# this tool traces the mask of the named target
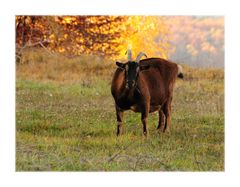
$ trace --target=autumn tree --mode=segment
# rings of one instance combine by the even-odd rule
[[[125,57],[125,52],[128,47],[132,48],[133,52],[137,53],[143,51],[150,56],[161,56],[167,58],[170,47],[167,36],[168,36],[168,32],[167,28],[164,24],[164,21],[162,17],[154,16],[16,16],[16,44],[17,50],[29,47],[44,47],[50,51],[59,52],[69,56],[74,55],[87,54],[121,58]]]
[[[51,42],[49,39],[51,35],[52,30],[49,24],[52,20],[52,18],[51,17],[37,16],[16,16],[16,61],[18,62],[20,61],[23,50],[34,47],[39,47],[39,46],[43,47],[47,49],[47,48]]]
[[[77,54],[94,54],[101,55],[114,56],[119,53],[118,48],[120,44],[117,39],[121,37],[124,30],[123,28],[126,17],[120,16],[68,16],[64,17],[56,17],[56,22],[63,26],[64,30],[64,34],[63,38],[58,38],[58,40],[62,41],[62,45],[58,46],[60,51],[68,54],[72,53]]]
[[[135,56],[141,51],[145,52],[149,57],[155,56],[159,57],[168,58],[169,53],[172,49],[172,48],[169,43],[168,34],[169,36],[169,30],[167,26],[164,22],[165,22],[165,18],[164,17],[156,16],[129,16],[126,22],[125,27],[125,31],[122,36],[121,40],[122,38],[121,45],[118,47],[122,48],[122,52],[126,50],[126,46],[130,45],[130,46],[135,54]]]

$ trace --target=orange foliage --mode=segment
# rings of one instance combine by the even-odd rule
[[[16,16],[17,45],[21,45],[24,46],[29,40],[33,40],[33,35],[36,41],[45,41],[48,49],[69,55],[91,54],[95,54],[104,56],[108,56],[116,58],[126,58],[125,53],[127,49],[130,45],[135,55],[142,50],[150,56],[161,56],[167,58],[170,47],[169,43],[167,41],[167,29],[161,17],[153,16],[56,16],[52,17],[46,16],[42,17],[30,16]]]
[[[133,54],[137,54],[141,51],[145,52],[148,56],[159,56],[164,58],[168,58],[168,54],[170,50],[170,45],[168,41],[168,29],[166,25],[164,24],[164,20],[162,17],[154,16],[132,16],[127,20],[127,25],[126,23],[125,27],[126,32],[125,33],[121,39],[121,44],[123,44],[119,46],[121,49],[121,54],[124,54],[126,50],[126,46],[131,46],[129,47],[133,49]]]

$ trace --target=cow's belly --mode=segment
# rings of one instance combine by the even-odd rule
[[[158,111],[161,109],[161,106],[159,105],[155,106],[150,106],[150,112],[149,110],[150,113]]]
[[[134,105],[130,107],[131,110],[135,112],[142,112],[143,108],[141,106],[137,105]],[[149,114],[150,113],[155,112],[160,110],[161,106],[159,105],[157,106],[150,106]]]
[[[141,112],[142,110],[141,106],[137,105],[133,105],[129,108],[133,111],[136,112]]]

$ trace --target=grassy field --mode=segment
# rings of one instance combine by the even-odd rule
[[[110,91],[111,78],[115,67],[114,63],[97,57],[83,57],[68,59],[58,55],[53,55],[32,51],[24,54],[23,64],[17,64],[16,73],[16,171],[224,171],[224,74],[223,70],[206,69],[202,70],[184,67],[186,79],[177,81],[174,94],[172,120],[170,133],[161,134],[156,131],[158,117],[156,112],[149,116],[149,138],[143,138],[140,114],[129,111],[124,114],[124,134],[120,137],[116,137],[116,122],[114,104]]]

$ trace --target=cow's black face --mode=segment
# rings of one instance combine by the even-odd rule
[[[125,69],[125,73],[126,87],[130,89],[134,87],[135,87],[137,80],[139,72],[139,64],[135,62],[128,62],[126,65]]]
[[[125,76],[126,88],[130,89],[136,86],[137,81],[139,74],[140,71],[145,70],[149,68],[149,64],[148,66],[144,65],[146,66],[141,66],[137,63],[133,61],[129,61],[129,62],[123,64],[123,63],[116,62],[116,65],[122,69],[126,70],[125,71]]]

